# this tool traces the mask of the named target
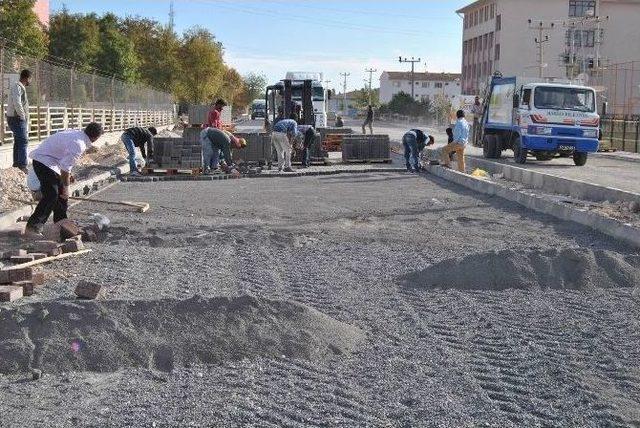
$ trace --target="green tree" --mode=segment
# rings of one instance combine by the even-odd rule
[[[218,94],[218,96],[223,98],[231,105],[233,110],[238,110],[246,107],[247,103],[244,96],[245,94],[245,88],[242,76],[233,68],[227,67],[223,78],[223,82]]]
[[[0,37],[7,40],[10,48],[16,48],[20,53],[40,58],[46,55],[47,51],[47,37],[33,9],[36,0],[0,0]],[[0,39],[0,44],[4,41]]]
[[[139,80],[139,74],[138,69],[140,62],[135,50],[134,42],[120,31],[120,24],[118,19],[114,14],[108,13],[99,19],[100,39],[100,48],[94,66],[96,68],[117,76],[127,82],[135,82]]]
[[[429,100],[419,101],[414,100],[411,95],[401,92],[394,95],[392,99],[385,107],[382,111],[387,112],[416,117],[430,117],[432,110],[432,104]]]
[[[355,106],[361,109],[367,107],[369,104],[369,92],[368,88],[364,88],[357,90],[354,95],[355,101]],[[371,106],[379,106],[379,89],[375,88],[371,93]]]
[[[256,99],[260,99],[264,98],[264,95],[267,84],[267,79],[265,75],[261,73],[250,72],[246,74],[243,78],[246,94],[247,104]]]
[[[95,66],[100,50],[100,30],[97,16],[94,14],[85,15],[79,14],[70,14],[65,6],[61,11],[53,15],[50,20],[49,35],[50,40],[49,49],[49,53],[53,56],[66,59],[75,64],[78,70],[82,71],[86,71]]]
[[[183,38],[183,43],[179,52],[180,70],[180,78],[176,84],[176,94],[181,101],[197,104],[209,103],[220,90],[225,69],[222,54],[222,46],[208,30],[196,27],[186,32]]]

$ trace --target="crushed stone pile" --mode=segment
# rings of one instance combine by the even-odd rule
[[[605,250],[577,249],[565,249],[516,251],[510,250],[485,252],[464,257],[448,259],[433,265],[423,270],[411,273],[401,278],[401,283],[408,287],[445,288],[480,290],[528,289],[533,288],[570,289],[640,287],[640,255],[627,255]]]
[[[26,176],[23,172],[16,168],[0,169],[0,212],[8,212],[25,204],[13,201],[14,199],[31,201],[32,197],[31,193],[26,183]]]
[[[82,301],[68,302],[60,301],[34,305],[27,305],[0,312],[0,373],[8,374],[40,369],[46,372],[88,371],[111,372],[127,367],[139,367],[170,372],[175,366],[199,363],[220,363],[224,361],[264,356],[277,358],[284,357],[316,361],[332,355],[348,354],[355,349],[365,336],[359,329],[333,319],[305,305],[291,301],[272,300],[245,295],[232,298],[206,298],[196,297],[186,300],[166,299],[162,300],[89,302]]]

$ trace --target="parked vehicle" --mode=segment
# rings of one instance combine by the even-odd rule
[[[484,158],[499,158],[504,150],[513,150],[516,163],[524,164],[530,155],[541,161],[549,160],[557,156],[572,157],[576,166],[582,166],[586,164],[589,153],[597,152],[599,144],[599,116],[596,109],[596,94],[593,88],[565,83],[550,82],[546,81],[496,75],[492,78],[485,101],[480,133],[475,137],[481,140],[474,143],[483,147]]]
[[[251,109],[251,119],[254,120],[257,118],[266,118],[267,114],[266,109],[266,105],[265,100],[261,99],[257,99],[252,102]]]

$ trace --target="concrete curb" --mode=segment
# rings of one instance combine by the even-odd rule
[[[596,156],[602,159],[612,159],[619,160],[636,163],[640,163],[640,157],[637,157],[620,154],[616,154],[611,152],[600,152],[602,153],[597,153],[593,155]]]
[[[466,160],[467,165],[472,168],[482,168],[492,174],[499,173],[503,174],[506,179],[523,184],[535,189],[540,189],[548,192],[566,195],[579,199],[594,201],[596,202],[605,201],[615,202],[620,201],[632,202],[633,201],[640,201],[640,194],[615,188],[593,184],[579,180],[560,177],[553,175],[505,164],[500,163],[476,157],[468,156]]]
[[[480,179],[438,166],[427,165],[425,168],[429,173],[475,191],[489,195],[496,196],[519,204],[534,211],[553,216],[561,220],[574,222],[583,225],[620,240],[635,247],[640,248],[640,229],[628,225],[614,219],[607,218],[593,213],[546,199],[542,197],[513,190],[490,181]]]
[[[70,186],[70,193],[74,196],[85,196],[98,189],[105,184],[114,182],[118,176],[129,172],[129,167],[128,163],[123,163],[116,166],[109,172],[105,172],[76,183]],[[33,211],[32,206],[27,205],[10,212],[0,215],[0,231],[15,225],[20,217],[31,215]]]
[[[302,171],[291,173],[272,173],[249,175],[244,175],[240,177],[234,177],[230,175],[199,175],[195,176],[189,175],[157,176],[137,176],[135,177],[127,176],[120,178],[124,182],[146,182],[175,181],[212,181],[238,179],[250,179],[259,178],[263,179],[274,178],[287,178],[311,176],[319,176],[343,174],[371,173],[388,172],[396,173],[401,172],[406,172],[406,168],[370,168],[368,169],[350,169],[336,170],[314,171]]]

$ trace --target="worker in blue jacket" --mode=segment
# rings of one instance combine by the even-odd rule
[[[420,152],[427,146],[433,145],[435,142],[433,136],[429,135],[418,129],[411,129],[404,134],[402,141],[404,148],[404,156],[405,158],[407,171],[412,172],[416,172],[420,170],[419,157]]]

